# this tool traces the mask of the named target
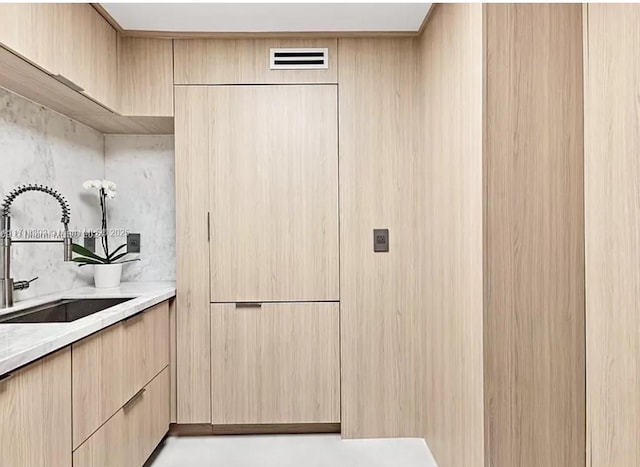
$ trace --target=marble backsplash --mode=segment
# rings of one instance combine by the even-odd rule
[[[104,135],[68,118],[0,88],[0,201],[10,191],[21,184],[32,183],[50,186],[63,194],[71,205],[71,228],[78,231],[100,228],[99,200],[95,190],[83,190],[82,183],[88,179],[110,179],[118,184],[118,197],[109,204],[110,229],[124,229],[142,234],[140,261],[126,265],[123,270],[123,280],[136,281],[175,280],[174,136]],[[12,249],[12,276],[17,280],[39,277],[29,290],[17,293],[16,301],[94,283],[91,267],[79,268],[76,264],[63,262],[63,246],[56,244],[33,245],[15,244]],[[55,200],[41,193],[25,193],[15,201],[12,211],[12,229],[58,229],[60,225],[60,210]],[[112,246],[125,242],[125,237],[111,239]]]
[[[104,172],[104,138],[102,134],[70,119],[4,90],[0,88],[0,198],[19,185],[29,183],[47,185],[61,192],[71,205],[71,228],[81,230],[85,228],[99,226],[100,216],[95,204],[98,198],[88,196],[82,188],[82,182],[88,178],[101,177]],[[92,273],[86,268],[80,269],[76,264],[63,262],[63,247],[58,244],[40,244],[36,245],[14,244],[12,251],[12,276],[18,280],[40,277],[29,290],[20,293],[16,298],[21,299],[67,289],[92,283]],[[60,208],[54,199],[42,193],[27,193],[17,198],[12,208],[12,229],[56,229],[60,228]]]
[[[124,229],[141,234],[141,248],[140,261],[127,264],[123,269],[123,280],[136,281],[152,281],[175,280],[175,196],[174,173],[174,136],[106,135],[105,140],[105,178],[116,183],[118,197],[110,202],[110,228]],[[125,238],[115,239],[114,244],[124,243]]]

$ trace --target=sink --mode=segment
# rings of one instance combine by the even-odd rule
[[[0,323],[58,323],[71,322],[125,302],[134,298],[106,298],[104,299],[64,299],[30,308],[13,312],[0,317]]]

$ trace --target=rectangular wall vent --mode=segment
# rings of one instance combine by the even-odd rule
[[[328,48],[270,48],[270,69],[277,69],[294,70],[297,69],[328,69]]]

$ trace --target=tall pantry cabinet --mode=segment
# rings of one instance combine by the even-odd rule
[[[182,306],[178,324],[178,423],[205,423],[214,425],[333,424],[340,422],[338,222],[337,84],[265,83],[244,77],[234,84],[216,84],[214,78],[198,77],[213,84],[176,86],[176,172],[178,205],[178,288],[190,291],[182,296]],[[193,53],[192,40],[183,49],[178,42],[176,58]],[[248,41],[268,55],[268,44]],[[202,41],[205,54],[207,41]]]

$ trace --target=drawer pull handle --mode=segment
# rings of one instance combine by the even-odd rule
[[[79,86],[69,79],[64,76],[60,74],[56,74],[58,75],[52,75],[54,78],[63,84],[67,86],[73,90],[79,92],[83,92],[84,90],[83,88]]]
[[[127,411],[130,407],[134,405],[136,401],[138,401],[142,397],[146,390],[146,388],[144,388],[139,391],[123,406],[123,410]]]
[[[235,304],[236,308],[261,308],[262,304],[258,302],[238,302]]]
[[[143,317],[144,312],[140,312],[127,318],[124,321],[125,324],[130,324],[135,322]]]

